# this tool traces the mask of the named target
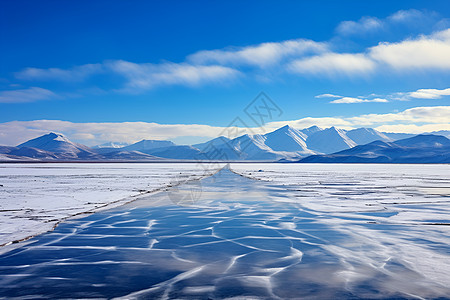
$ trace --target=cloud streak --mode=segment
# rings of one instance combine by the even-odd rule
[[[447,29],[428,36],[420,36],[419,38],[407,40],[397,43],[381,43],[378,45],[369,49],[368,57],[377,62],[382,63],[398,71],[406,71],[414,69],[425,69],[446,70],[450,70],[450,29]]]
[[[202,66],[186,64],[165,63],[163,64],[138,64],[120,60],[106,63],[106,66],[114,72],[126,78],[126,83],[123,91],[144,90],[153,88],[157,86],[172,85],[177,85],[196,86],[209,83],[226,81],[234,79],[240,75],[240,72],[231,68],[217,65],[207,66]]]
[[[267,67],[279,62],[286,58],[302,56],[314,53],[320,53],[328,51],[328,45],[323,42],[316,42],[311,40],[301,39],[290,40],[279,42],[264,43],[246,47],[231,47],[227,49],[210,50],[200,51],[187,57],[187,60],[197,64],[204,64],[215,63],[225,65],[251,65],[261,67]]]
[[[90,145],[95,145],[110,141],[125,142],[134,142],[144,139],[154,139],[161,140],[174,139],[182,137],[216,137],[223,133],[226,128],[222,127],[197,124],[164,124],[141,122],[91,123],[75,123],[58,120],[37,120],[33,121],[16,121],[0,123],[0,145],[15,145],[52,131],[61,132],[73,140]],[[367,114],[351,117],[305,117],[297,120],[270,122],[263,128],[251,128],[247,133],[264,133],[278,128],[287,124],[299,129],[315,125],[323,127],[335,126],[347,129],[362,127],[372,127],[382,131],[420,133],[441,130],[450,130],[450,106],[436,106],[434,107],[415,107],[397,113],[375,114]],[[239,128],[241,132],[246,133],[246,128]]]
[[[52,99],[57,97],[56,94],[49,90],[37,87],[32,87],[25,89],[21,89],[1,91],[0,94],[0,103],[27,103],[32,102]]]
[[[342,21],[336,28],[336,34],[344,36],[359,36],[384,32],[394,31],[399,29],[406,28],[411,30],[419,27],[436,28],[436,24],[438,24],[440,20],[437,14],[432,12],[426,12],[414,9],[410,9],[408,10],[400,10],[393,14],[387,17],[382,19],[370,16],[365,16],[356,21]]]
[[[371,73],[375,68],[375,62],[371,60],[362,54],[351,54],[347,53],[343,54],[333,53],[327,53],[322,55],[310,57],[293,61],[289,64],[288,69],[294,73],[301,74],[324,75],[329,76],[340,75],[342,74],[347,75],[364,74]]]
[[[384,103],[389,102],[388,100],[380,98],[369,99],[365,99],[350,97],[342,97],[342,98],[331,101],[330,103],[340,104],[359,103],[368,103],[372,102],[379,103]]]
[[[330,103],[346,104],[353,103],[383,102],[384,103],[396,100],[405,101],[416,99],[439,99],[446,96],[450,96],[450,87],[445,89],[419,89],[415,91],[411,92],[398,92],[385,95],[378,95],[372,94],[371,97],[365,96],[350,97],[348,96],[340,96],[332,94],[327,93],[315,96],[315,98],[340,98],[330,101]]]
[[[36,68],[27,68],[19,72],[15,73],[15,77],[22,80],[33,80],[46,81],[50,80],[57,81],[82,81],[95,74],[99,74],[105,72],[104,68],[102,64],[84,64],[86,65],[76,66],[70,69],[50,68],[46,69]]]

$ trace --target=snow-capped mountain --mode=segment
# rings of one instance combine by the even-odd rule
[[[344,130],[335,127],[331,127],[317,132],[309,136],[306,140],[307,147],[311,150],[326,154],[328,153],[332,153],[351,148],[357,145],[356,143],[347,136]]]
[[[62,134],[50,133],[40,137],[30,140],[15,147],[9,147],[10,149],[3,147],[0,151],[5,152],[8,157],[21,160],[27,160],[31,159],[48,161],[61,160],[150,160],[159,159],[147,154],[142,153],[135,151],[125,151],[114,148],[104,148],[92,149],[84,145],[72,142]]]
[[[252,160],[275,160],[278,156],[275,151],[265,144],[266,137],[262,135],[251,135],[245,134],[245,135],[238,137],[234,139],[230,142],[231,146],[239,153],[241,159]]]
[[[379,140],[387,142],[393,141],[392,139],[388,137],[384,134],[374,129],[370,128],[360,128],[352,130],[346,132],[345,134],[358,145],[361,145],[373,142],[374,141]]]
[[[128,146],[122,148],[123,150],[130,151],[139,151],[144,152],[145,150],[149,150],[153,149],[160,148],[175,146],[174,142],[162,140],[143,140]]]
[[[32,148],[42,150],[53,153],[57,154],[57,158],[63,158],[67,159],[74,158],[97,158],[98,154],[96,153],[90,148],[84,145],[75,143],[72,142],[63,135],[53,132],[28,141],[17,146],[19,148]]]
[[[192,146],[202,151],[206,150],[207,152],[209,147],[210,148],[212,149],[215,148],[220,147],[230,142],[230,139],[224,136],[220,136],[220,137],[215,138],[206,142],[193,145]]]
[[[0,146],[0,161],[13,160],[55,161],[62,160],[148,161],[165,159],[174,160],[216,160],[297,161],[303,158],[302,162],[350,162],[363,161],[378,162],[409,161],[438,162],[445,161],[445,149],[450,148],[449,140],[443,136],[429,135],[421,135],[393,142],[393,138],[387,134],[368,128],[363,128],[347,131],[333,127],[325,129],[314,126],[302,130],[298,130],[289,126],[285,126],[266,134],[250,135],[246,134],[233,139],[222,137],[215,138],[208,142],[189,146],[177,145],[170,141],[144,140],[134,144],[122,147],[120,143],[108,143],[92,148],[72,142],[61,134],[50,133],[28,141],[16,147]],[[437,158],[422,158],[435,154]]]
[[[272,132],[268,133],[264,135],[265,139],[264,143],[268,146],[273,150],[277,151],[300,152],[311,153],[307,147],[306,142],[307,136],[303,133],[287,125]]]
[[[315,125],[313,126],[311,126],[311,127],[300,130],[300,132],[301,132],[307,136],[305,137],[308,137],[315,133],[323,130],[323,129]]]
[[[414,137],[392,142],[375,141],[365,145],[360,145],[350,149],[327,155],[315,155],[307,157],[299,161],[302,163],[450,163],[450,140],[443,136],[431,135],[419,135]]]
[[[262,135],[259,134],[253,135],[246,134],[230,140],[224,139],[216,140],[218,139],[211,140],[210,151],[203,154],[203,156],[212,159],[221,159],[221,157],[231,160],[276,160],[280,158],[296,158],[303,157],[316,153],[307,148],[305,141],[306,135],[289,126],[285,126],[272,132]],[[209,142],[202,144],[208,145]]]

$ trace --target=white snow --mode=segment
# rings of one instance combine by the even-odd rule
[[[391,209],[398,214],[389,218],[390,222],[397,222],[429,220],[446,220],[450,223],[450,199],[450,169],[450,165],[382,164],[259,164],[236,163],[231,165],[232,170],[244,176],[259,180],[269,181],[275,184],[285,186],[301,203],[305,207],[316,211],[338,213]],[[400,205],[424,203],[432,205],[430,209],[405,209]]]
[[[150,163],[146,164],[132,163],[103,164],[99,163],[63,163],[37,164],[0,164],[0,245],[27,238],[52,229],[60,221],[75,215],[123,204],[139,196],[168,186],[209,175],[215,172],[216,165],[204,165],[193,163],[182,164]]]
[[[344,130],[333,127],[317,132],[307,138],[306,143],[309,149],[312,150],[327,154],[332,153],[351,148],[357,145],[356,143],[347,136]]]

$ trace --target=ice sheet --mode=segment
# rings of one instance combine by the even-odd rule
[[[103,164],[99,163],[52,163],[43,164],[0,164],[0,245],[4,245],[12,242],[21,240],[52,229],[57,223],[69,217],[123,204],[145,194],[150,193],[183,182],[208,176],[217,171],[218,165],[213,165],[190,163],[148,163],[144,164],[132,163]]]
[[[241,298],[282,299],[302,298],[327,299],[345,298],[400,299],[446,298],[450,293],[450,230],[448,213],[442,213],[440,221],[425,219],[430,214],[438,214],[439,210],[448,211],[448,198],[441,187],[431,194],[427,191],[438,182],[446,182],[446,169],[440,166],[431,167],[421,173],[408,166],[400,166],[391,171],[384,166],[315,166],[301,171],[327,184],[315,184],[315,195],[301,194],[311,179],[300,180],[287,177],[286,173],[298,173],[298,167],[280,167],[276,165],[239,165],[233,168],[252,177],[255,168],[258,174],[272,170],[271,181],[249,179],[226,170],[201,181],[202,194],[193,199],[183,196],[195,194],[197,188],[196,181],[162,192],[147,195],[131,203],[82,218],[67,220],[54,231],[30,240],[17,249],[0,256],[0,294],[10,297],[103,298],[144,299],[148,298],[205,299]],[[409,201],[409,205],[397,204],[383,205],[376,201],[386,201],[382,182],[385,186]],[[333,206],[327,209],[326,203],[314,206],[314,201],[320,201],[320,194],[327,198]],[[411,204],[418,194],[432,201]],[[369,205],[369,209],[361,209],[366,200],[362,196],[352,197],[367,190],[365,194]],[[274,184],[275,178],[281,181],[281,173],[289,184]],[[396,216],[402,213],[411,213],[400,219]]]

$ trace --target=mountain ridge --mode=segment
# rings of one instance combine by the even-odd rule
[[[390,137],[383,133],[371,128],[361,128],[350,130],[345,130],[334,127],[324,129],[314,126],[300,130],[286,125],[268,133],[251,135],[245,134],[232,139],[224,137],[218,137],[207,142],[190,146],[184,145],[177,145],[171,141],[149,140],[142,140],[136,143],[122,147],[121,143],[108,143],[90,148],[84,145],[72,142],[64,135],[52,132],[30,140],[15,147],[9,146],[0,146],[0,160],[5,161],[28,160],[39,161],[67,161],[71,160],[104,161],[141,161],[170,160],[191,161],[212,160],[235,161],[241,160],[254,161],[284,161],[301,162],[361,161],[368,160],[373,161],[378,154],[376,161],[390,162],[399,158],[394,158],[382,151],[398,151],[409,157],[414,157],[413,152],[417,154],[415,159],[419,161],[421,156],[426,156],[427,152],[445,156],[449,141],[446,137],[437,135],[419,135],[404,139],[395,141]],[[426,162],[439,160],[427,158]],[[441,161],[446,161],[446,157],[440,157]],[[372,156],[368,155],[371,150]]]

